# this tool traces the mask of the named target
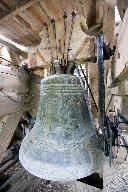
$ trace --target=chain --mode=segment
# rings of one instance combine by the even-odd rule
[[[94,104],[97,111],[98,113],[98,106],[97,105],[94,97],[91,89],[86,76],[82,68],[81,64],[80,63],[80,68],[84,77],[86,83],[89,90],[91,96]]]
[[[55,42],[56,56],[57,61],[58,59],[58,52],[57,43],[56,30],[56,24],[54,19],[52,17],[51,21],[53,28],[53,30]]]
[[[68,13],[64,12],[63,21],[64,19],[64,32],[63,45],[63,51],[62,60],[64,65],[64,61],[65,57],[64,59],[65,54],[64,56],[65,52],[66,44],[66,40],[67,26],[67,14]]]
[[[74,27],[75,20],[76,14],[77,13],[73,10],[74,11],[70,14],[72,14],[71,27],[69,37],[67,49],[66,58],[66,66],[67,64],[68,58],[68,54],[71,42],[72,35]]]
[[[47,37],[48,47],[50,50],[51,57],[51,61],[53,61],[54,60],[52,51],[50,38],[48,30],[48,26],[46,22],[44,25],[45,25],[46,33]]]

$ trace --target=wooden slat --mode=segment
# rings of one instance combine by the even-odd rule
[[[31,28],[36,28],[36,32],[38,28],[39,29],[41,29],[39,30],[43,29],[43,26],[40,21],[39,21],[34,17],[33,17],[29,11],[25,10],[26,11],[21,12],[19,15],[33,27]]]
[[[26,71],[20,72],[15,69],[11,69],[11,67],[5,66],[0,65],[0,116],[6,115],[12,113],[14,113],[21,105],[24,99],[25,95],[24,93],[25,93],[29,90],[28,85],[29,76],[24,72]]]
[[[25,74],[25,71],[22,72],[24,73],[22,73],[17,70],[12,70],[11,67],[5,66],[0,66],[0,89],[2,89],[9,92],[21,93],[29,91],[28,90],[27,81],[28,77],[29,76]]]
[[[17,112],[13,114],[9,115],[6,122],[2,128],[2,131],[0,135],[0,162],[2,159],[5,151],[6,151],[9,144],[11,140],[13,135],[18,123],[20,120],[22,113],[22,111],[18,112]]]

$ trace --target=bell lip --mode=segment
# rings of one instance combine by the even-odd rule
[[[27,156],[27,152],[24,156],[22,150],[20,147],[19,156],[19,160],[21,164],[27,171],[33,175],[42,179],[54,181],[71,181],[83,178],[88,176],[99,170],[103,164],[104,159],[103,154],[98,148],[99,154],[99,158],[95,158],[100,162],[94,169],[93,164],[94,163],[88,162],[90,163],[86,163],[86,166],[82,166],[76,167],[78,166],[70,167],[62,167],[51,165],[50,165],[47,163],[42,162],[42,163],[33,159],[28,159]],[[93,159],[92,157],[91,159]]]
[[[86,175],[84,171],[83,173],[83,168],[81,168],[80,173],[82,173],[77,175],[75,170],[73,174],[73,171],[69,169],[70,170],[66,170],[68,171],[66,173],[64,168],[63,170],[65,173],[66,174],[62,174],[66,176],[64,177],[60,177],[60,175],[58,179],[58,177],[56,177],[57,170],[53,172],[55,173],[54,174],[50,174],[50,171],[46,172],[42,175],[40,171],[39,173],[37,169],[37,171],[32,171],[34,170],[34,166],[30,166],[30,164],[28,165],[29,164],[22,159],[20,159],[20,155],[19,154],[19,159],[22,166],[31,174],[41,179],[53,181],[74,181],[88,176],[92,174],[91,170],[88,170],[88,173],[86,170]],[[72,177],[70,174],[69,177],[67,173],[68,173],[70,172],[72,173]],[[45,164],[44,168],[46,166]]]

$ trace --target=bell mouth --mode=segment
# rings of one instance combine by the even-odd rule
[[[76,167],[72,167],[64,168],[57,166],[56,167],[52,165],[47,164],[43,164],[43,167],[42,164],[38,162],[31,162],[32,165],[34,163],[34,166],[33,166],[29,164],[24,161],[21,161],[22,166],[29,172],[35,176],[36,176],[43,179],[47,180],[56,181],[71,181],[86,177],[85,172],[83,172],[83,167],[80,168],[80,167],[76,169]],[[90,175],[89,163],[86,168],[86,172],[87,176]]]
[[[94,135],[90,140],[88,144],[83,144],[83,148],[76,148],[62,151],[52,150],[54,149],[49,149],[44,146],[44,150],[36,147],[36,144],[32,143],[27,140],[27,144],[25,140],[24,139],[19,152],[19,158],[22,165],[27,171],[36,176],[43,179],[54,181],[70,181],[75,180],[86,177],[99,170],[101,167],[103,163],[103,155],[101,151],[96,147],[96,139]]]
[[[77,157],[75,156],[77,155],[76,151],[69,152],[69,151],[64,152],[60,154],[60,152],[54,152],[56,151],[48,152],[47,156],[46,153],[42,154],[41,157],[38,158],[39,154],[38,152],[38,157],[36,153],[33,155],[32,156],[30,151],[26,155],[22,155],[22,149],[21,149],[19,154],[19,158],[22,165],[27,171],[36,176],[43,179],[54,181],[70,181],[79,179],[84,177],[90,175],[91,165],[91,160],[89,155],[87,151],[85,149],[85,155],[84,153],[79,160],[79,153]],[[84,160],[81,161],[82,156],[84,157]],[[54,156],[50,157],[50,153]],[[79,152],[80,153],[82,152],[84,149]],[[43,157],[43,154],[45,158],[41,158]],[[59,153],[58,154],[58,155],[55,154]],[[66,154],[67,152],[67,156]],[[51,163],[50,161],[51,159]]]

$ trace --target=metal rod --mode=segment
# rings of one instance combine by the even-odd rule
[[[71,28],[70,30],[68,43],[67,50],[66,59],[66,63],[67,65],[68,58],[68,54],[71,42],[73,30],[75,21],[76,13],[73,9],[73,12],[71,13],[72,15]]]
[[[19,159],[17,155],[16,157],[5,164],[0,168],[0,174],[4,173],[5,172],[11,167],[19,161]]]
[[[65,55],[66,41],[67,25],[67,14],[68,13],[64,12],[64,17],[63,15],[64,23],[64,33],[63,46],[63,53],[62,57],[63,63],[64,65],[64,61],[65,57],[64,59]]]
[[[113,157],[112,144],[112,132],[110,119],[108,117],[108,121],[107,119],[108,123],[109,137],[109,162],[111,168],[112,159]]]
[[[51,21],[53,27],[53,31],[55,40],[56,54],[56,58],[58,61],[58,54],[57,41],[56,28],[55,20],[53,18]]]
[[[114,94],[112,94],[107,107],[105,113],[107,113],[109,107],[113,98]]]
[[[98,108],[95,100],[92,92],[89,84],[86,76],[82,68],[81,64],[80,63],[80,68],[84,77],[85,80],[90,93],[94,104],[97,111],[98,113]]]
[[[48,26],[47,23],[44,23],[46,30],[47,39],[48,43],[48,48],[50,49],[51,59],[52,60],[54,60],[52,51],[50,38],[48,30]]]
[[[17,156],[18,156],[19,152],[19,150],[21,142],[17,142],[19,143],[13,145],[12,147],[7,150],[0,164],[0,167],[4,166],[6,163],[13,159]]]
[[[15,182],[15,181],[20,179],[24,173],[25,171],[26,170],[22,169],[18,171],[13,175],[6,181],[5,181],[3,185],[0,186],[0,191],[4,190],[10,183]]]
[[[104,63],[103,48],[103,36],[101,31],[99,34],[98,32],[97,39],[97,56],[98,72],[98,93],[99,91],[98,103],[99,119],[99,125],[101,129],[103,132],[104,134],[105,118],[105,91],[104,76]]]

